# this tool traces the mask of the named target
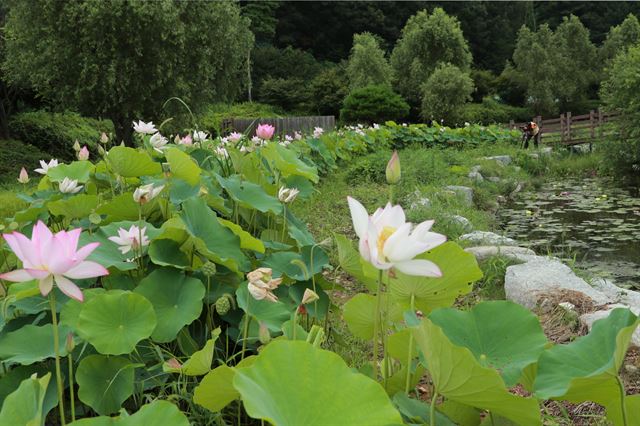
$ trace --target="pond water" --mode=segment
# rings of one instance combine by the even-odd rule
[[[640,288],[640,196],[638,188],[622,187],[611,180],[599,178],[569,179],[549,182],[537,191],[524,193],[499,212],[499,218],[506,235],[527,245],[540,254],[548,253],[566,260],[575,259],[577,266],[594,274],[611,280],[620,286]]]

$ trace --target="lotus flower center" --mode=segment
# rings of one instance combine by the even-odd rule
[[[388,239],[397,229],[398,228],[387,226],[385,226],[379,234],[378,236],[377,245],[379,255],[382,256],[382,253],[384,245]]]

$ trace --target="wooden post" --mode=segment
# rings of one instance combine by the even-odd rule
[[[570,143],[572,138],[571,131],[572,122],[571,117],[571,112],[567,112],[566,115],[566,120],[567,138],[567,142]]]
[[[598,136],[601,141],[602,137],[602,123],[603,125],[602,118],[602,111],[600,107],[598,109]]]
[[[563,112],[560,116],[560,140],[561,144],[564,144],[565,138],[566,125],[565,124],[565,115]]]
[[[515,128],[515,123],[513,119],[509,121],[509,129],[512,130]]]

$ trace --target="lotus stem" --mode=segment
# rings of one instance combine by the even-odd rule
[[[377,365],[378,361],[378,347],[379,343],[378,339],[380,324],[380,316],[382,297],[382,281],[383,271],[379,270],[377,285],[376,304],[375,314],[374,319],[373,344],[373,351],[374,365]]]
[[[435,426],[436,425],[435,421],[435,417],[436,409],[435,410],[438,393],[434,389],[434,393],[431,401],[430,412],[430,421],[429,425],[431,426]]]
[[[63,391],[63,386],[60,361],[59,338],[58,324],[57,319],[55,295],[54,291],[51,291],[49,299],[52,317],[54,344],[56,376],[59,405],[60,418],[62,426],[66,425],[64,406],[63,399],[64,398]]]
[[[619,376],[616,376],[617,381],[620,389],[620,396],[621,408],[622,412],[623,424],[624,426],[628,426],[628,420],[626,407],[625,402],[625,390],[624,385],[621,380]]]
[[[407,359],[407,371],[405,383],[405,392],[408,396],[409,392],[411,379],[411,369],[413,346],[413,336],[411,332],[409,334],[408,352]],[[416,312],[415,311],[415,295],[411,293],[410,308],[412,313]]]
[[[287,204],[283,203],[283,221],[281,237],[281,242],[283,242],[284,243],[286,227],[287,223],[286,209],[286,205]]]
[[[68,356],[69,382],[70,405],[72,422],[75,422],[76,419],[75,414],[75,404],[74,385],[73,366],[73,362],[72,353],[69,351]]]

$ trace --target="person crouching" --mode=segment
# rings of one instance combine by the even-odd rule
[[[540,127],[534,122],[532,121],[526,124],[526,125],[521,127],[523,134],[522,140],[524,149],[528,149],[529,141],[533,138],[535,148],[538,148],[541,137]]]

